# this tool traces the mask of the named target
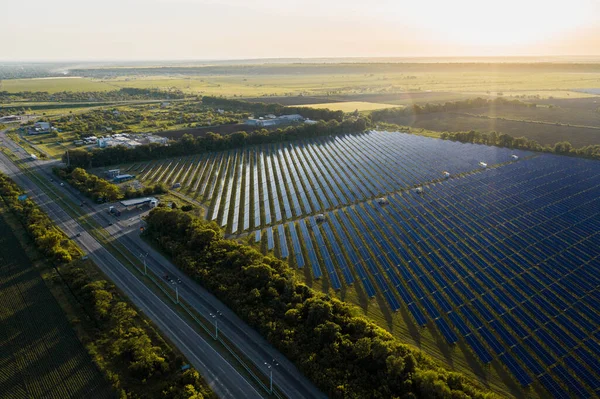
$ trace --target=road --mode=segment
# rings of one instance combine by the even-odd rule
[[[5,154],[0,153],[0,170],[15,180],[27,193],[57,224],[67,235],[71,236],[118,288],[122,290],[139,309],[147,315],[171,342],[175,344],[191,363],[202,375],[217,395],[221,398],[263,398],[264,396],[260,393],[200,335],[183,319],[121,263],[78,223],[74,220],[55,202],[50,199],[42,190],[17,168]],[[81,234],[78,238],[77,233]]]
[[[108,205],[102,205],[90,204],[88,200],[85,209],[92,218],[106,229],[110,235],[128,249],[133,257],[147,253],[146,261],[148,269],[154,271],[158,276],[168,275],[183,280],[178,286],[179,295],[200,314],[209,320],[211,314],[221,313],[218,320],[219,334],[223,335],[250,359],[258,369],[268,376],[269,370],[264,363],[275,360],[278,364],[273,370],[273,379],[274,383],[284,395],[290,398],[326,398],[327,396],[302,375],[296,367],[258,333],[244,322],[238,316],[204,288],[180,272],[177,267],[155,250],[139,237],[139,219],[129,220],[129,217],[117,222],[107,211]],[[50,167],[58,165],[58,161],[45,161],[37,160],[32,163],[39,173],[49,179],[53,177]],[[58,182],[53,183],[75,203],[80,203],[82,199],[81,195],[75,190],[67,185],[60,187]],[[0,134],[0,138],[4,138],[5,143],[16,150],[16,144]],[[27,155],[21,151],[23,158]]]

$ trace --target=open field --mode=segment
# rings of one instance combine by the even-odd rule
[[[32,79],[10,79],[1,81],[0,91],[14,92],[33,91],[43,91],[53,93],[63,91],[105,91],[119,89],[106,83],[86,78],[69,77],[71,78],[54,78]]]
[[[405,342],[411,343],[452,367],[478,376],[485,384],[507,395],[545,397],[542,386],[557,396],[567,392],[581,396],[596,393],[600,383],[594,374],[600,353],[594,337],[600,318],[594,273],[599,261],[598,221],[600,184],[597,162],[442,141],[404,134],[384,132],[342,136],[256,147],[132,165],[126,170],[149,182],[182,183],[179,192],[210,204],[207,218],[224,227],[229,234],[236,234],[289,261],[306,284],[358,305],[362,311]],[[576,226],[570,225],[575,213],[585,215]],[[424,185],[424,195],[415,194],[412,187]],[[444,181],[442,171],[449,171],[455,178]],[[385,196],[390,204],[382,205],[374,199]],[[323,213],[326,221],[318,222],[314,216]],[[485,161],[491,170],[482,169],[478,162]],[[511,153],[524,158],[515,162]],[[522,391],[519,385],[532,387]]]
[[[452,92],[472,95],[497,94],[572,98],[576,96],[587,95],[581,91],[600,88],[600,67],[596,64],[520,64],[400,63],[333,63],[329,64],[276,64],[190,67],[122,68],[86,69],[73,70],[72,74],[86,76],[80,79],[63,79],[59,78],[4,80],[1,90],[14,91],[36,90],[47,91],[74,90],[109,90],[122,87],[151,88],[176,88],[189,93],[248,97],[268,95],[345,95],[414,92]]]
[[[0,229],[3,233],[0,237],[0,346],[3,360],[0,369],[0,390],[2,398],[79,398],[83,397],[106,398],[114,397],[110,387],[92,361],[84,346],[79,341],[65,315],[18,241],[12,233],[11,228],[0,214]]]
[[[441,132],[469,131],[474,130],[482,132],[489,132],[494,131],[508,134],[514,137],[524,137],[538,141],[541,145],[551,145],[561,141],[568,141],[575,147],[600,144],[600,128],[579,127],[547,123],[529,122],[517,120],[511,120],[473,115],[466,113],[433,113],[395,118],[388,121],[403,126],[409,126],[413,128],[419,128]]]
[[[323,103],[311,104],[306,104],[300,105],[301,107],[324,108],[334,110],[340,110],[344,112],[352,112],[356,110],[361,111],[370,111],[380,109],[388,108],[397,107],[397,105],[386,104],[380,103],[366,102],[354,101],[350,101],[346,102]]]
[[[550,107],[541,106],[533,108],[501,106],[493,108],[468,110],[464,112],[471,114],[485,116],[492,118],[501,118],[509,120],[515,120],[550,123],[567,125],[593,127],[600,129],[600,111],[594,110],[560,107]],[[598,142],[600,143],[600,134]]]

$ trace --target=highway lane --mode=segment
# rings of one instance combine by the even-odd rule
[[[264,363],[275,359],[279,365],[273,368],[273,376],[274,384],[289,398],[327,398],[324,394],[311,382],[286,358],[259,334],[209,292],[197,283],[186,276],[174,265],[140,238],[138,226],[128,227],[128,221],[116,222],[115,218],[107,213],[108,204],[99,205],[91,204],[87,200],[86,210],[90,211],[90,216],[110,233],[112,237],[125,246],[131,253],[132,257],[147,253],[146,262],[149,270],[153,271],[159,276],[167,275],[181,277],[182,283],[178,285],[179,294],[183,299],[205,318],[210,320],[210,313],[215,314],[217,310],[223,314],[219,318],[219,333],[225,336],[254,363],[257,369],[261,370],[267,378],[269,370]],[[56,161],[39,161],[29,161],[40,173],[49,179],[54,177],[51,172],[51,166],[60,164]],[[54,188],[59,189],[75,203],[81,202],[83,198],[80,193],[66,184],[62,188],[56,180]],[[4,141],[14,149],[21,148],[8,139]],[[21,157],[28,156],[21,150]],[[111,222],[115,223],[111,226],[107,226]]]
[[[56,223],[82,247],[110,279],[137,305],[181,351],[191,363],[203,376],[218,396],[222,398],[259,398],[264,397],[224,359],[197,333],[166,304],[158,297],[128,269],[124,266],[94,238],[90,235],[57,204],[53,201],[13,164],[5,155],[0,153],[0,170],[9,175],[29,194]],[[81,233],[81,237],[76,237],[76,233]]]

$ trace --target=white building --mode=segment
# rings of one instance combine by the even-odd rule
[[[273,126],[284,125],[292,123],[305,121],[301,115],[297,114],[288,115],[284,115],[277,117],[273,114],[269,114],[264,117],[257,118],[250,118],[246,120],[245,124],[251,126],[266,127]]]

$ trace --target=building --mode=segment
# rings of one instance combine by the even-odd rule
[[[28,129],[28,134],[33,135],[50,133],[52,129],[51,123],[49,122],[36,122],[33,126]]]
[[[121,175],[118,175],[113,178],[113,182],[117,183],[121,183],[130,180],[135,179],[135,175],[125,174]]]
[[[0,123],[13,122],[20,121],[21,119],[21,117],[16,115],[7,115],[9,116],[0,117]]]
[[[118,176],[121,175],[120,170],[121,169],[113,169],[111,170],[107,170],[109,171],[105,172],[105,176],[110,179],[113,179]]]
[[[93,137],[99,148],[104,148],[118,146],[123,146],[128,148],[132,148],[146,144],[157,143],[163,145],[168,144],[168,138],[164,137],[156,136],[149,134],[135,134],[137,135],[121,133],[119,134],[115,134],[103,137],[97,139]]]
[[[128,209],[135,207],[141,207],[139,206],[149,205],[151,209],[152,208],[156,207],[158,205],[159,201],[157,198],[153,197],[144,197],[146,198],[142,198],[126,200],[121,201],[120,204],[124,207]]]
[[[287,115],[283,115],[278,117],[272,114],[269,114],[264,117],[257,118],[250,118],[245,121],[245,124],[249,126],[264,127],[279,126],[302,122],[304,119],[301,115],[297,114]]]

